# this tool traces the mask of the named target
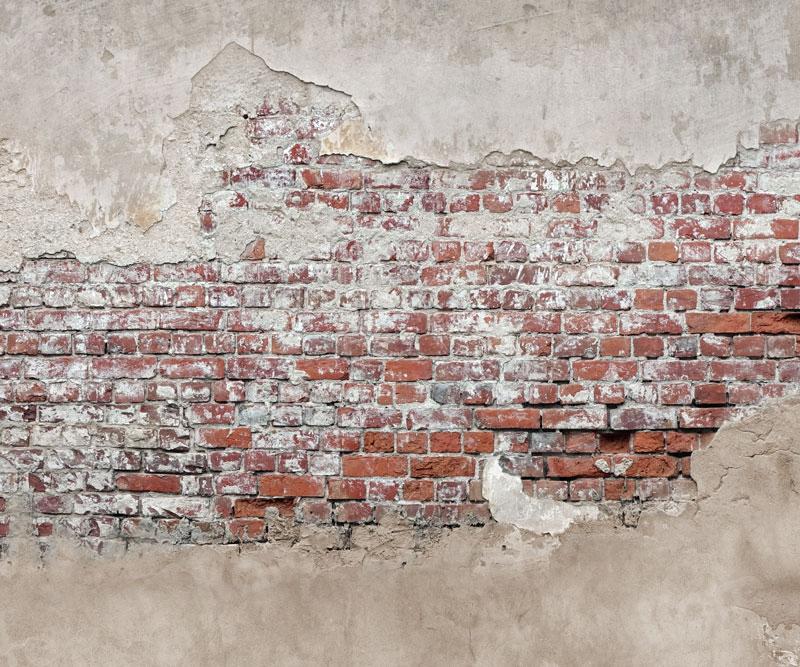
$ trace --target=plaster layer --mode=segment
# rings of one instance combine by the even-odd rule
[[[676,518],[657,511],[644,513],[635,531],[610,522],[578,524],[562,537],[541,537],[493,523],[481,529],[422,531],[402,525],[354,527],[345,545],[335,533],[291,527],[267,546],[236,548],[133,549],[115,558],[94,559],[85,552],[47,551],[38,562],[33,557],[34,543],[15,542],[0,569],[5,601],[0,619],[0,645],[6,664],[306,664],[313,661],[328,664],[524,664],[795,665],[800,653],[797,567],[800,463],[798,399],[772,405],[747,421],[724,427],[708,448],[692,455],[702,498]]]
[[[145,5],[109,0],[16,3],[8,0],[0,4],[3,67],[0,130],[3,159],[14,167],[2,180],[24,190],[0,191],[3,229],[14,229],[30,214],[47,224],[22,241],[27,252],[48,252],[57,238],[66,249],[107,258],[124,256],[131,244],[154,259],[180,238],[174,259],[200,252],[200,241],[182,224],[181,196],[198,196],[168,166],[164,151],[180,115],[189,107],[192,77],[232,41],[250,50],[273,68],[350,95],[360,114],[325,141],[326,150],[355,153],[389,162],[410,158],[439,164],[476,163],[489,153],[522,150],[546,160],[575,162],[589,156],[606,165],[620,160],[629,168],[686,161],[713,170],[736,153],[737,142],[754,147],[759,121],[796,116],[800,100],[797,2],[629,2],[606,0],[519,2],[316,2],[300,6],[287,0],[264,3],[178,0]],[[163,219],[170,221],[168,230],[142,237],[141,230]],[[233,67],[219,96],[242,80],[242,71]]]
[[[596,520],[600,513],[596,505],[578,503],[572,504],[547,498],[540,498],[524,492],[521,478],[503,471],[499,458],[495,457],[485,464],[482,479],[482,494],[488,502],[492,517],[500,523],[508,524],[535,533],[557,535],[564,533],[575,521],[587,521]]]

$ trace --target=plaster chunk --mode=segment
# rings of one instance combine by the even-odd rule
[[[523,491],[521,478],[503,471],[498,457],[494,457],[486,463],[483,475],[483,495],[489,503],[491,513],[496,521],[512,525],[518,528],[541,534],[559,535],[563,533],[575,522],[593,521],[599,519],[599,510],[596,505],[573,503],[529,496]]]

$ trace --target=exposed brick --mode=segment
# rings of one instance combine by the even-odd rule
[[[463,456],[427,456],[429,457],[412,458],[411,463],[411,476],[414,477],[470,477],[474,475],[475,471],[475,459]]]
[[[629,175],[619,170],[565,165],[553,170],[531,165],[479,168],[394,166],[348,155],[321,155],[320,139],[347,116],[336,104],[304,110],[297,101],[272,94],[239,128],[269,164],[247,165],[247,154],[217,176],[218,189],[197,202],[202,234],[220,233],[234,216],[285,210],[292,226],[318,225],[291,254],[269,235],[250,236],[237,262],[205,261],[125,266],[42,257],[0,276],[0,455],[8,469],[0,480],[3,497],[32,493],[33,523],[41,540],[66,529],[136,539],[237,542],[265,541],[271,516],[313,523],[370,523],[397,511],[414,520],[480,524],[489,519],[480,481],[482,459],[496,452],[529,494],[561,500],[651,501],[692,497],[690,457],[723,423],[763,400],[791,394],[800,380],[800,223],[795,215],[799,199],[766,185],[797,160],[797,124],[781,120],[761,126],[761,150],[740,156],[758,167],[724,167],[712,174],[686,167]],[[607,238],[605,213],[623,209],[631,238]],[[90,529],[67,528],[77,516],[95,521]]]
[[[484,428],[501,429],[534,429],[539,427],[541,419],[541,414],[539,410],[533,409],[518,409],[476,409],[475,416],[478,425]]]
[[[220,447],[249,448],[252,443],[252,433],[249,427],[237,427],[235,428],[225,428],[203,429],[198,432],[199,445],[203,447],[210,447],[215,448]]]
[[[259,483],[258,492],[261,496],[270,497],[323,497],[325,488],[324,479],[306,475],[269,474],[261,477]]]
[[[342,473],[348,477],[402,477],[407,475],[408,465],[406,456],[382,456],[349,455],[342,457]]]
[[[387,361],[385,368],[385,379],[390,382],[404,382],[424,380],[429,380],[432,378],[433,366],[430,359],[422,359],[418,360],[393,360]]]
[[[751,330],[750,317],[749,313],[733,313],[729,314],[721,313],[709,313],[691,312],[686,314],[686,323],[689,331],[695,333],[747,333]]]
[[[181,492],[180,476],[172,475],[132,474],[125,474],[117,476],[115,481],[117,488],[124,491],[145,492],[176,494]]]

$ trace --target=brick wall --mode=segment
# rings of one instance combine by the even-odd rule
[[[225,166],[199,207],[198,233],[214,238],[233,218],[298,229],[299,242],[287,255],[268,233],[249,242],[238,262],[209,261],[120,267],[61,258],[31,259],[18,271],[0,275],[0,536],[69,534],[101,544],[108,539],[220,542],[266,539],[269,517],[277,514],[302,522],[372,522],[393,511],[413,520],[478,524],[491,518],[481,496],[480,471],[486,456],[502,453],[505,470],[522,477],[527,492],[569,501],[631,501],[693,496],[689,455],[725,421],[763,400],[795,391],[800,374],[800,243],[797,238],[800,198],[789,192],[800,159],[795,125],[781,122],[763,127],[761,149],[744,152],[714,175],[683,166],[634,174],[587,165],[562,168],[524,161],[472,170],[378,163],[347,156],[319,157],[320,138],[344,119],[346,109],[303,107],[288,97],[242,115],[241,127],[259,161]],[[324,223],[325,234],[309,233],[309,227]]]

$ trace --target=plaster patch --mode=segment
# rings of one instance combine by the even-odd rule
[[[486,462],[483,474],[483,494],[488,502],[493,518],[500,523],[508,523],[518,528],[541,534],[559,535],[565,532],[574,522],[597,520],[600,515],[598,506],[589,504],[572,503],[530,496],[523,491],[521,478],[507,473],[502,470],[499,457],[492,457]]]
[[[589,156],[605,166],[619,160],[629,169],[684,161],[714,170],[736,153],[738,142],[753,147],[760,121],[794,116],[800,103],[800,80],[796,78],[797,0],[784,3],[681,2],[667,7],[653,0],[623,6],[611,0],[574,0],[557,11],[529,11],[513,1],[417,5],[409,18],[408,4],[394,0],[316,4],[310,21],[296,3],[283,0],[268,3],[176,0],[153,11],[113,0],[48,5],[4,1],[0,29],[4,35],[2,84],[7,93],[0,102],[0,131],[27,160],[32,183],[25,209],[65,226],[67,220],[78,227],[80,241],[109,232],[124,248],[157,222],[173,224],[168,213],[182,197],[198,197],[165,168],[164,149],[178,117],[188,106],[193,76],[229,42],[239,42],[278,71],[292,72],[300,80],[348,91],[363,117],[329,138],[327,150],[342,150],[393,163],[410,156],[430,164],[477,164],[489,153],[525,151],[544,160],[577,162]],[[106,259],[114,258],[113,241],[97,240],[90,244]],[[167,236],[195,248],[200,245],[187,229]],[[232,69],[218,95],[235,86],[242,72]],[[42,253],[48,244],[37,232],[26,245]],[[2,196],[12,225],[21,223]],[[41,110],[52,110],[43,123]]]
[[[366,156],[385,162],[390,161],[391,152],[385,141],[375,135],[362,118],[356,118],[343,123],[321,141],[321,154],[325,155],[338,154],[344,154]]]

